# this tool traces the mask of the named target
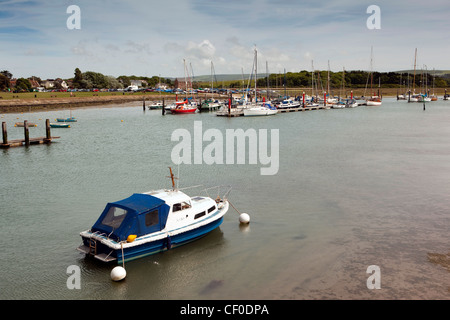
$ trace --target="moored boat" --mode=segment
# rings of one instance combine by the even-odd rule
[[[151,103],[148,107],[149,110],[153,110],[162,109],[163,107],[163,102],[155,102]]]
[[[382,101],[381,98],[377,97],[373,97],[367,100],[367,106],[380,106],[382,105]]]
[[[53,128],[70,128],[70,124],[68,123],[64,123],[60,122],[62,123],[50,123],[50,127]]]
[[[220,226],[229,207],[227,196],[231,188],[226,191],[222,199],[218,198],[214,200],[210,197],[202,196],[191,197],[175,188],[172,170],[171,171],[173,190],[162,189],[143,193],[136,193],[125,199],[120,201],[108,203],[95,224],[89,230],[81,232],[82,243],[77,250],[104,262],[111,262],[115,261],[119,264],[174,248],[198,239]]]
[[[251,105],[243,109],[244,115],[245,116],[263,116],[274,115],[278,113],[278,109],[277,109],[269,104],[265,103],[260,104],[252,105]]]
[[[188,101],[184,101],[180,103],[177,103],[175,108],[171,108],[170,110],[172,113],[173,114],[180,114],[195,113],[197,109],[197,105],[195,104],[191,104],[186,102]]]
[[[56,121],[59,122],[77,122],[77,119],[74,117],[70,117],[68,118],[57,118]]]

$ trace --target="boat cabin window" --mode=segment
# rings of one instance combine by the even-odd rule
[[[159,217],[158,210],[154,210],[146,214],[145,219],[145,225],[148,227],[155,225],[159,223]]]
[[[215,210],[215,208],[217,207],[213,206],[208,209],[208,213],[210,213]]]
[[[173,210],[171,211],[175,212],[183,210],[190,208],[191,208],[191,207],[190,203],[189,203],[185,201],[182,201],[184,202],[174,204],[173,206]]]
[[[121,224],[127,213],[127,211],[121,208],[117,207],[110,207],[107,214],[106,215],[103,219],[102,222],[103,225],[109,226],[115,229],[117,229]]]
[[[194,218],[195,219],[197,219],[207,214],[206,213],[204,210],[203,212],[201,212],[195,215]]]

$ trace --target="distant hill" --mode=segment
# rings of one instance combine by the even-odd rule
[[[220,74],[215,75],[214,82],[228,81],[248,81],[250,74]],[[450,70],[427,70],[428,74],[433,75],[433,74],[437,77],[441,77],[450,78]],[[191,80],[201,82],[206,82],[211,81],[211,75],[199,75],[201,76],[196,76]],[[395,73],[408,73],[413,74],[415,70],[404,70],[392,71]],[[258,74],[258,79],[265,78],[267,74],[263,73]],[[420,69],[416,69],[416,75],[421,74],[422,70]],[[179,80],[185,77],[178,77]],[[170,78],[173,80],[176,78]]]
[[[225,81],[241,81],[243,80],[248,81],[250,74],[219,74],[214,76],[214,81],[218,82]],[[206,82],[211,81],[212,78],[211,75],[201,75],[199,76],[195,76],[191,79],[194,81],[202,82]],[[257,78],[259,79],[267,77],[265,73],[262,74],[258,74]],[[178,77],[178,80],[184,79],[184,77]],[[173,80],[176,78],[169,78]]]
[[[434,75],[438,77],[450,77],[450,70],[426,70],[427,73],[431,75]],[[412,68],[411,70],[407,70],[393,71],[396,73],[408,73],[413,74],[414,72],[414,70]],[[420,74],[422,73],[422,69],[416,69],[416,74]]]

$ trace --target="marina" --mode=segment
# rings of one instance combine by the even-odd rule
[[[11,240],[1,253],[5,258],[1,259],[2,299],[149,299],[153,300],[184,299],[446,299],[448,295],[448,270],[442,262],[448,254],[448,221],[450,185],[448,177],[450,158],[449,132],[450,105],[440,97],[438,101],[427,103],[426,112],[420,104],[384,97],[382,106],[316,110],[312,112],[289,112],[270,117],[218,117],[214,111],[181,116],[154,110],[143,110],[141,104],[133,103],[76,109],[78,123],[69,130],[60,130],[60,138],[49,145],[4,149],[0,153],[2,235]],[[111,266],[93,258],[89,259],[74,248],[80,246],[80,231],[92,226],[107,204],[146,190],[150,186],[168,186],[167,171],[171,165],[181,189],[188,186],[232,185],[228,199],[240,211],[249,213],[252,222],[246,226],[239,223],[238,213],[230,209],[219,226],[200,239],[175,249],[125,262],[127,277],[121,282],[110,281]],[[279,172],[272,176],[260,176],[260,166],[251,164],[174,165],[169,157],[176,142],[171,141],[171,134],[180,127],[191,131],[194,121],[202,121],[204,129],[279,129]],[[10,126],[19,120],[40,123],[38,119],[65,118],[67,109],[18,114],[4,114],[2,120]],[[369,290],[366,285],[369,275],[365,272],[372,264],[381,268],[381,290]],[[67,285],[73,267],[80,268],[81,290],[69,289]],[[13,140],[23,137],[23,128],[10,128],[8,138]],[[185,192],[204,197],[203,187]]]

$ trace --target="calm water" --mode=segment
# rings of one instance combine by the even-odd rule
[[[443,101],[429,103],[425,112],[421,105],[385,99],[382,107],[365,107],[280,114],[270,117],[228,119],[206,113],[180,116],[161,115],[161,111],[143,111],[140,103],[72,110],[78,121],[69,129],[52,129],[52,133],[61,137],[52,144],[0,150],[0,232],[3,240],[0,263],[0,299],[394,299],[449,299],[450,277],[447,269],[428,260],[428,253],[449,253],[450,209],[450,103]],[[237,212],[230,208],[221,227],[200,240],[180,248],[126,264],[127,279],[117,284],[109,279],[112,266],[88,259],[74,249],[82,242],[78,232],[91,228],[107,202],[123,199],[134,193],[170,186],[168,166],[178,175],[178,169],[171,161],[171,152],[176,143],[170,141],[173,130],[184,128],[192,132],[195,120],[202,121],[203,129],[215,128],[224,132],[228,128],[280,129],[279,173],[274,176],[260,176],[260,165],[183,165],[179,167],[180,187],[199,185],[232,185],[230,200],[239,211],[249,213],[252,220],[248,227],[239,227]],[[44,122],[46,118],[69,117],[69,110],[47,112],[5,115],[0,119],[7,122],[9,139],[22,138],[23,128],[13,128],[15,121],[29,120],[40,125],[30,129],[32,137],[45,135]],[[381,290],[369,290],[366,284],[369,274],[365,272],[370,265],[379,265],[381,272]],[[66,285],[68,277],[67,268],[73,264],[81,268],[81,290],[69,290]],[[202,194],[199,189],[185,190],[189,195]]]

